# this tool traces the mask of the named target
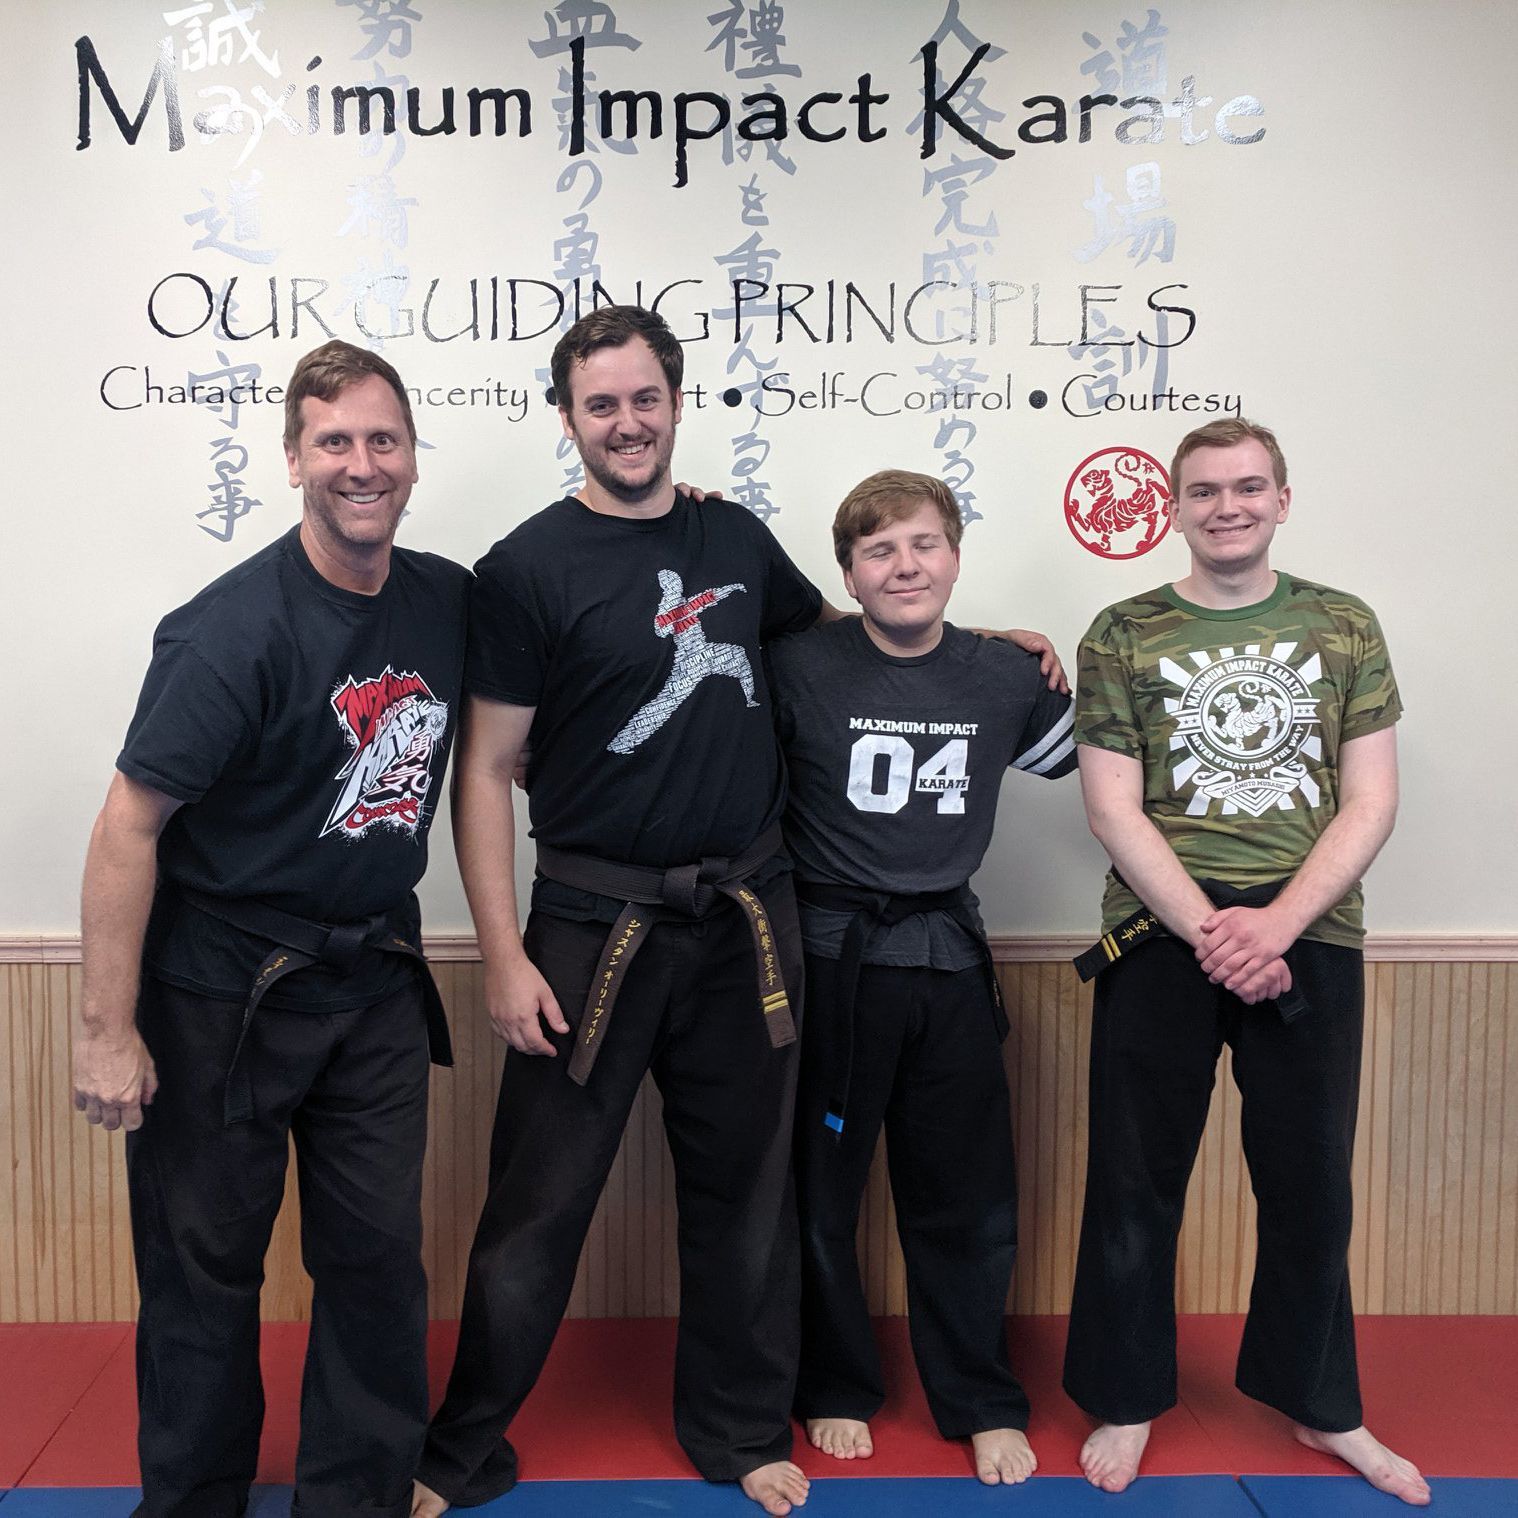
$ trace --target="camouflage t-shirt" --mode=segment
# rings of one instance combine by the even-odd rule
[[[1080,645],[1075,741],[1142,760],[1145,810],[1193,878],[1214,878],[1242,888],[1291,877],[1337,811],[1339,746],[1397,722],[1402,709],[1384,640],[1373,610],[1354,596],[1280,573],[1270,598],[1251,606],[1222,610],[1193,605],[1165,586],[1108,608],[1097,617]],[[1355,947],[1363,940],[1362,892],[1359,884],[1306,930],[1304,937]],[[1103,933],[1140,908],[1137,898],[1109,872],[1103,903]]]

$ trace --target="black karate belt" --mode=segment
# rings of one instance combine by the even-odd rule
[[[546,878],[573,888],[625,901],[602,950],[602,962],[592,981],[567,1073],[581,1087],[588,1079],[629,967],[652,926],[660,921],[695,920],[709,916],[724,899],[741,907],[753,937],[758,1001],[773,1049],[795,1042],[796,1031],[768,914],[746,881],[781,849],[780,829],[774,826],[736,858],[711,858],[666,870],[622,864],[538,844],[537,867]]]
[[[1151,910],[1141,907],[1072,961],[1082,982],[1087,982],[1121,958],[1156,937],[1169,936],[1169,931]],[[1289,881],[1284,880],[1246,888],[1238,888],[1212,878],[1196,881],[1215,907],[1241,906],[1254,908],[1266,906],[1278,896]],[[1283,1021],[1289,1024],[1310,1010],[1310,1005],[1295,985],[1274,1002]],[[1119,882],[1127,886],[1117,874]]]
[[[852,913],[844,934],[839,963],[836,1003],[838,1024],[842,1031],[843,1049],[832,1076],[833,1092],[824,1115],[824,1125],[837,1136],[843,1133],[851,1081],[856,1030],[856,1002],[865,946],[871,932],[876,926],[890,927],[917,913],[941,912],[963,928],[980,948],[998,1041],[1005,1037],[1009,1028],[988,942],[973,913],[968,884],[943,892],[911,894],[872,891],[862,888],[798,880],[796,887],[799,902],[818,909]]]
[[[320,963],[349,974],[367,949],[411,957],[419,965],[431,1062],[441,1066],[453,1066],[451,1040],[442,1000],[420,945],[402,931],[397,911],[336,924],[319,923],[289,914],[249,898],[223,898],[180,888],[177,896],[192,908],[276,945],[254,974],[226,1081],[224,1107],[224,1126],[250,1121],[254,1113],[252,1083],[243,1055],[254,1014],[268,990],[289,973]]]

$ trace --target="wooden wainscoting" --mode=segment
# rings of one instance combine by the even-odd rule
[[[1518,956],[1510,944],[1423,945],[1380,958],[1373,942],[1368,972],[1366,1044],[1355,1177],[1358,1214],[1350,1258],[1357,1308],[1366,1313],[1518,1314]],[[0,1323],[129,1319],[135,1310],[121,1136],[90,1129],[70,1108],[67,1029],[79,975],[76,946],[46,944],[30,958],[12,948],[0,965],[0,1186],[8,1190],[8,1225],[0,1239]],[[1085,1068],[1089,1044],[1090,993],[1049,949],[1012,944],[999,968],[1014,1030],[1005,1051],[1013,1086],[1021,1189],[1021,1253],[1010,1307],[1021,1314],[1067,1311],[1085,1162]],[[425,1205],[434,1317],[455,1317],[483,1176],[502,1048],[485,1030],[479,965],[463,956],[438,965],[438,978],[453,1021],[458,1066],[435,1075]],[[569,1309],[573,1316],[668,1316],[677,1306],[673,1180],[661,1133],[658,1093],[644,1087],[580,1264]],[[1178,1275],[1178,1306],[1186,1312],[1238,1312],[1245,1308],[1254,1247],[1252,1200],[1239,1149],[1237,1093],[1221,1075],[1190,1194]],[[905,1311],[904,1279],[884,1169],[877,1158],[861,1219],[860,1248],[873,1312]],[[263,1302],[270,1319],[303,1318],[308,1301],[293,1194],[276,1227]]]

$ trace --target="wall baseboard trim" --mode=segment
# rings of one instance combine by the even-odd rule
[[[1518,935],[1370,935],[1365,944],[1366,959],[1373,962],[1470,963],[1518,963]],[[993,936],[990,940],[994,960],[999,963],[1067,962],[1092,944],[1095,935],[1050,935],[1046,936]],[[80,942],[77,936],[0,936],[0,964],[72,964],[80,961]],[[428,958],[439,963],[468,963],[481,959],[476,939],[467,935],[428,935],[423,941]]]

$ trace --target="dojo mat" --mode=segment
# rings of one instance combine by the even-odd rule
[[[1013,1318],[1008,1323],[1012,1355],[1035,1408],[1029,1435],[1041,1462],[1038,1475],[1018,1489],[983,1488],[974,1478],[968,1443],[938,1438],[912,1368],[904,1320],[886,1319],[878,1325],[889,1392],[887,1405],[872,1423],[877,1453],[868,1462],[835,1462],[797,1440],[797,1459],[814,1481],[804,1512],[817,1518],[879,1518],[1017,1510],[1028,1518],[1117,1512],[1130,1518],[1357,1518],[1406,1510],[1337,1464],[1295,1443],[1283,1418],[1241,1396],[1231,1384],[1241,1318],[1196,1315],[1180,1319],[1181,1403],[1157,1422],[1140,1478],[1120,1497],[1097,1492],[1080,1478],[1076,1456],[1090,1424],[1058,1388],[1065,1320],[1057,1317]],[[598,1518],[602,1514],[753,1515],[760,1511],[737,1491],[695,1480],[669,1426],[674,1329],[669,1319],[572,1321],[564,1325],[540,1382],[512,1428],[524,1476],[515,1492],[471,1512],[506,1518]],[[1518,1518],[1518,1319],[1484,1317],[1365,1317],[1356,1321],[1367,1421],[1380,1438],[1418,1464],[1431,1481],[1437,1518]],[[0,1326],[0,1518],[127,1518],[136,1500],[133,1330],[126,1324]],[[251,1518],[284,1518],[289,1509],[304,1324],[269,1324],[264,1329],[262,1359],[269,1406]],[[435,1324],[429,1348],[434,1395],[440,1395],[458,1330],[455,1324]]]

